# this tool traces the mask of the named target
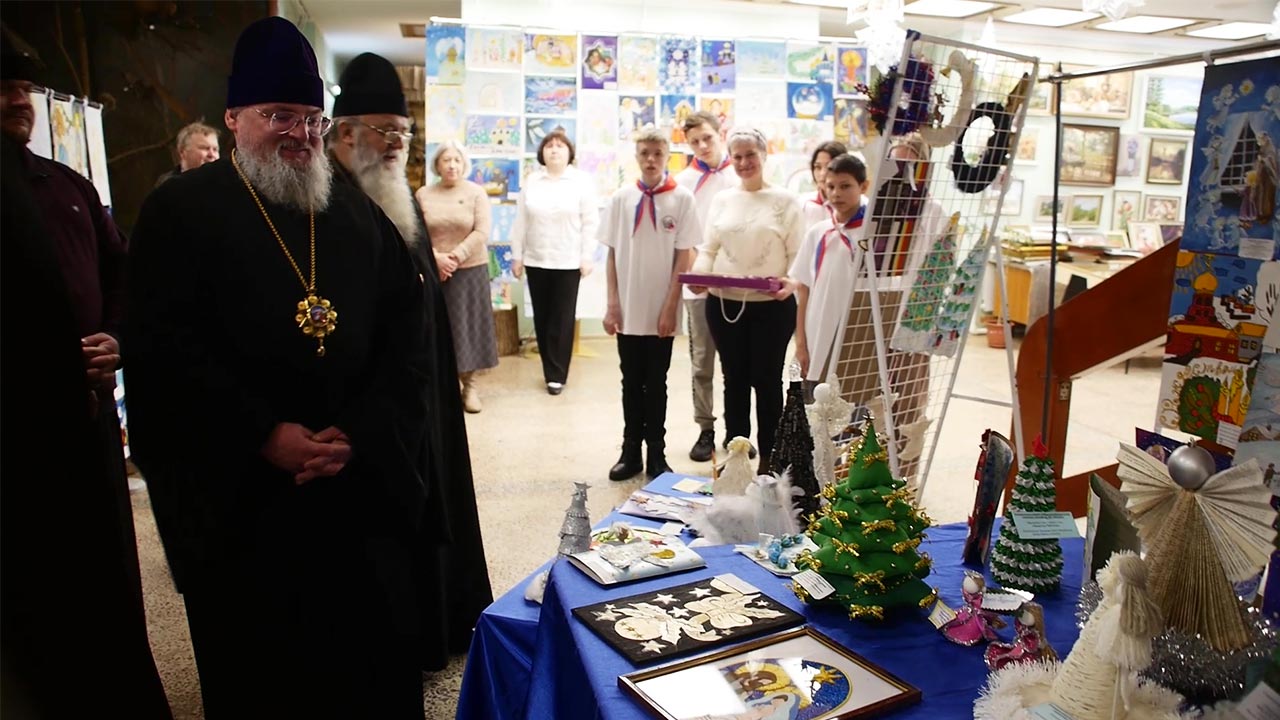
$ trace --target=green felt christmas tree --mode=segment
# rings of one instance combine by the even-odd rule
[[[836,590],[822,601],[835,601],[848,608],[850,617],[883,619],[886,608],[898,606],[928,607],[936,599],[936,592],[921,580],[930,573],[931,560],[927,554],[918,552],[924,530],[931,524],[929,519],[912,501],[903,481],[892,477],[886,455],[869,422],[864,437],[855,446],[845,482],[825,488],[823,494],[829,503],[811,518],[806,532],[819,549],[802,555],[795,561],[798,567],[819,572]],[[810,600],[803,588],[796,584],[792,587],[802,600]]]
[[[1058,539],[1022,539],[1018,534],[1013,512],[1046,512],[1056,510],[1055,469],[1041,438],[1037,437],[1033,446],[1033,454],[1025,459],[1016,479],[1011,498],[1006,506],[1003,524],[991,558],[991,574],[1002,586],[1037,593],[1057,590],[1060,584],[1063,565],[1062,550]]]

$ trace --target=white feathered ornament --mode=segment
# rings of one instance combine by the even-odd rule
[[[830,384],[822,383],[814,387],[814,403],[805,408],[814,442],[813,461],[814,472],[821,490],[836,483],[835,469],[839,453],[832,437],[844,430],[852,418],[853,405],[842,399]]]
[[[1168,465],[1131,445],[1122,444],[1118,454],[1121,489],[1128,499],[1127,506],[1143,542],[1150,571],[1150,593],[1162,611],[1166,625],[1190,634],[1200,634],[1219,652],[1245,647],[1251,639],[1231,583],[1251,578],[1266,564],[1273,549],[1275,511],[1270,506],[1271,493],[1263,484],[1263,474],[1255,459],[1211,476],[1213,465],[1211,456],[1201,448],[1188,447],[1176,449]]]
[[[747,438],[737,436],[730,440],[727,446],[729,453],[723,467],[714,478],[712,488],[713,497],[718,498],[743,495],[747,487],[755,477],[755,471],[751,463],[750,455],[751,443]]]
[[[723,496],[715,492],[710,506],[695,505],[685,522],[691,530],[700,536],[691,546],[752,543],[758,542],[760,532],[776,536],[793,535],[799,533],[799,519],[790,498],[803,491],[792,487],[789,472],[784,472],[781,476],[763,475],[754,478],[748,483],[744,494]]]

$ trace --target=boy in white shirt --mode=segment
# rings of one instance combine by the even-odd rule
[[[795,283],[798,302],[795,333],[796,356],[806,382],[822,382],[827,377],[834,344],[842,329],[851,301],[853,288],[862,260],[862,241],[865,236],[863,195],[868,189],[866,168],[860,160],[848,153],[835,157],[827,166],[823,182],[826,204],[830,212],[828,221],[816,223],[808,229],[788,274],[790,281]]]
[[[665,172],[670,151],[666,136],[649,126],[636,135],[636,155],[642,177],[635,185],[621,187],[610,199],[601,228],[600,242],[610,248],[607,261],[608,305],[603,325],[606,332],[617,337],[621,371],[624,435],[621,456],[609,473],[610,480],[627,480],[644,470],[650,479],[670,470],[665,458],[666,375],[669,369],[681,295],[679,273],[687,271],[693,262],[693,250],[701,236],[694,196]],[[646,463],[641,466],[641,441],[647,446]]]
[[[686,139],[695,156],[693,163],[675,175],[676,183],[693,193],[698,211],[700,238],[711,201],[721,190],[736,186],[739,181],[724,147],[719,119],[707,111],[698,111],[688,116],[683,125]],[[688,454],[691,459],[702,463],[711,459],[715,445],[715,424],[713,382],[715,368],[716,346],[707,324],[705,307],[707,302],[706,295],[697,295],[685,288],[683,293],[691,362],[695,422],[700,426],[700,435]]]

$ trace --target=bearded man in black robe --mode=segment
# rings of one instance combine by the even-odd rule
[[[334,105],[334,127],[327,138],[336,181],[358,187],[374,200],[398,228],[422,277],[426,316],[425,341],[433,372],[427,384],[428,416],[426,448],[420,467],[431,501],[423,518],[417,558],[417,576],[422,623],[421,668],[430,671],[444,669],[450,655],[468,651],[473,628],[481,612],[493,601],[478,518],[465,422],[457,379],[456,359],[445,301],[428,231],[407,179],[406,168],[412,127],[401,81],[393,65],[381,56],[367,52],[351,60],[338,80],[342,91]]]
[[[426,429],[424,314],[422,282],[399,232],[378,206],[356,188],[335,181],[320,138],[329,130],[314,50],[291,22],[273,16],[250,25],[236,43],[224,120],[237,145],[230,157],[183,174],[156,189],[143,205],[133,237],[126,341],[131,429],[136,461],[148,482],[159,529],[179,591],[184,594],[207,717],[422,717],[421,677],[416,660],[419,630],[413,550],[427,497],[418,466]]]

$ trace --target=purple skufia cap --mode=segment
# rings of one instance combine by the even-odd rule
[[[234,108],[267,103],[287,103],[322,108],[324,104],[322,82],[313,48],[302,33],[289,21],[279,17],[268,17],[250,24],[241,34],[236,43],[232,64],[232,72],[228,79],[227,108]]]

